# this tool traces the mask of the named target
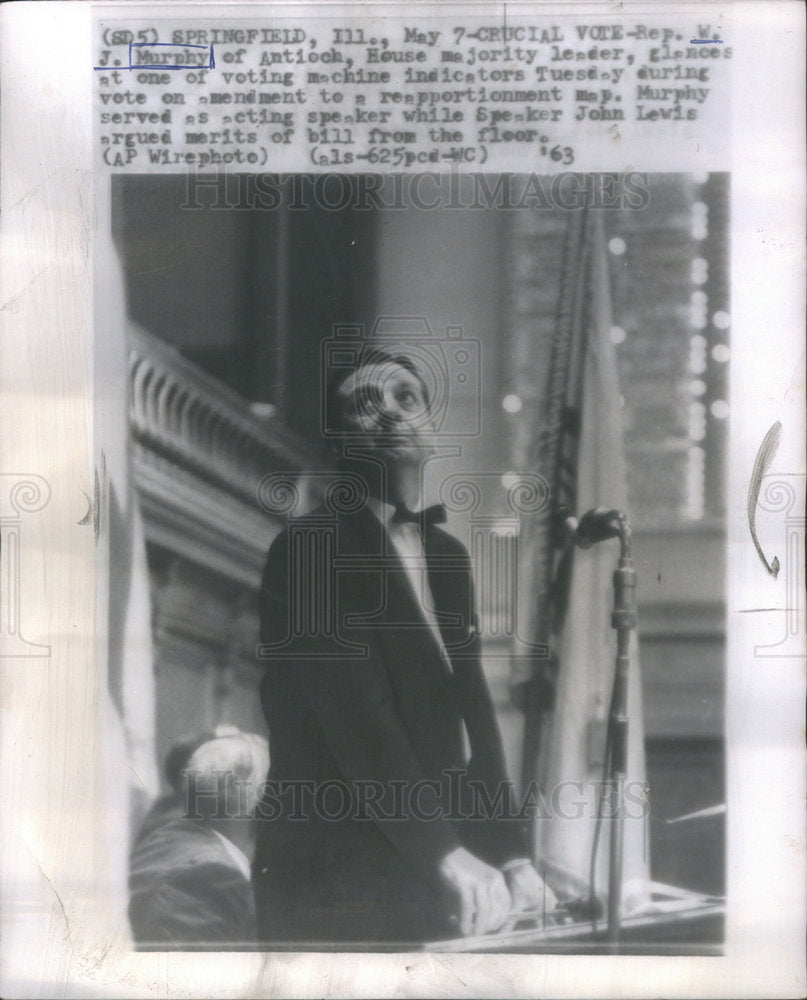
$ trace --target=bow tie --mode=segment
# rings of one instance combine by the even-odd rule
[[[392,518],[392,523],[412,523],[420,525],[434,525],[446,522],[446,512],[443,504],[434,504],[420,511],[412,512],[403,503],[396,506],[395,512]]]

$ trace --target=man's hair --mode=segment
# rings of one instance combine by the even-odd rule
[[[242,732],[235,727],[221,727],[215,735],[195,749],[181,773],[187,783],[186,800],[189,814],[196,817],[216,815],[220,818],[246,818],[251,816],[259,799],[262,786],[266,779],[270,763],[268,741],[261,735]]]
[[[396,364],[408,371],[417,378],[422,388],[427,410],[430,406],[428,387],[420,370],[413,360],[407,355],[390,352],[369,343],[359,351],[351,364],[340,365],[331,372],[326,385],[325,408],[325,427],[329,433],[344,431],[344,418],[343,401],[339,394],[339,389],[348,378],[363,368],[373,365]]]

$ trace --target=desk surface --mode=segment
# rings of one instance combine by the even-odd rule
[[[607,923],[602,917],[595,922],[559,923],[537,926],[537,922],[503,932],[472,938],[460,938],[427,943],[422,950],[441,952],[494,952],[521,953],[718,955],[722,953],[724,930],[725,902],[719,899],[693,896],[658,902],[648,911],[623,919],[617,946],[609,942]]]

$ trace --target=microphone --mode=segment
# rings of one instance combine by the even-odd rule
[[[561,506],[556,509],[556,517],[560,528],[560,532],[567,542],[571,541],[581,549],[587,549],[599,542],[614,537],[619,537],[621,533],[620,511],[598,507],[588,510],[579,520],[567,506]]]

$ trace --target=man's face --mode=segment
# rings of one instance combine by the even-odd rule
[[[417,376],[399,364],[392,362],[371,363],[360,368],[342,383],[338,391],[341,403],[343,425],[347,433],[362,433],[366,445],[387,462],[419,461],[433,452],[432,438],[434,430],[423,386]]]

